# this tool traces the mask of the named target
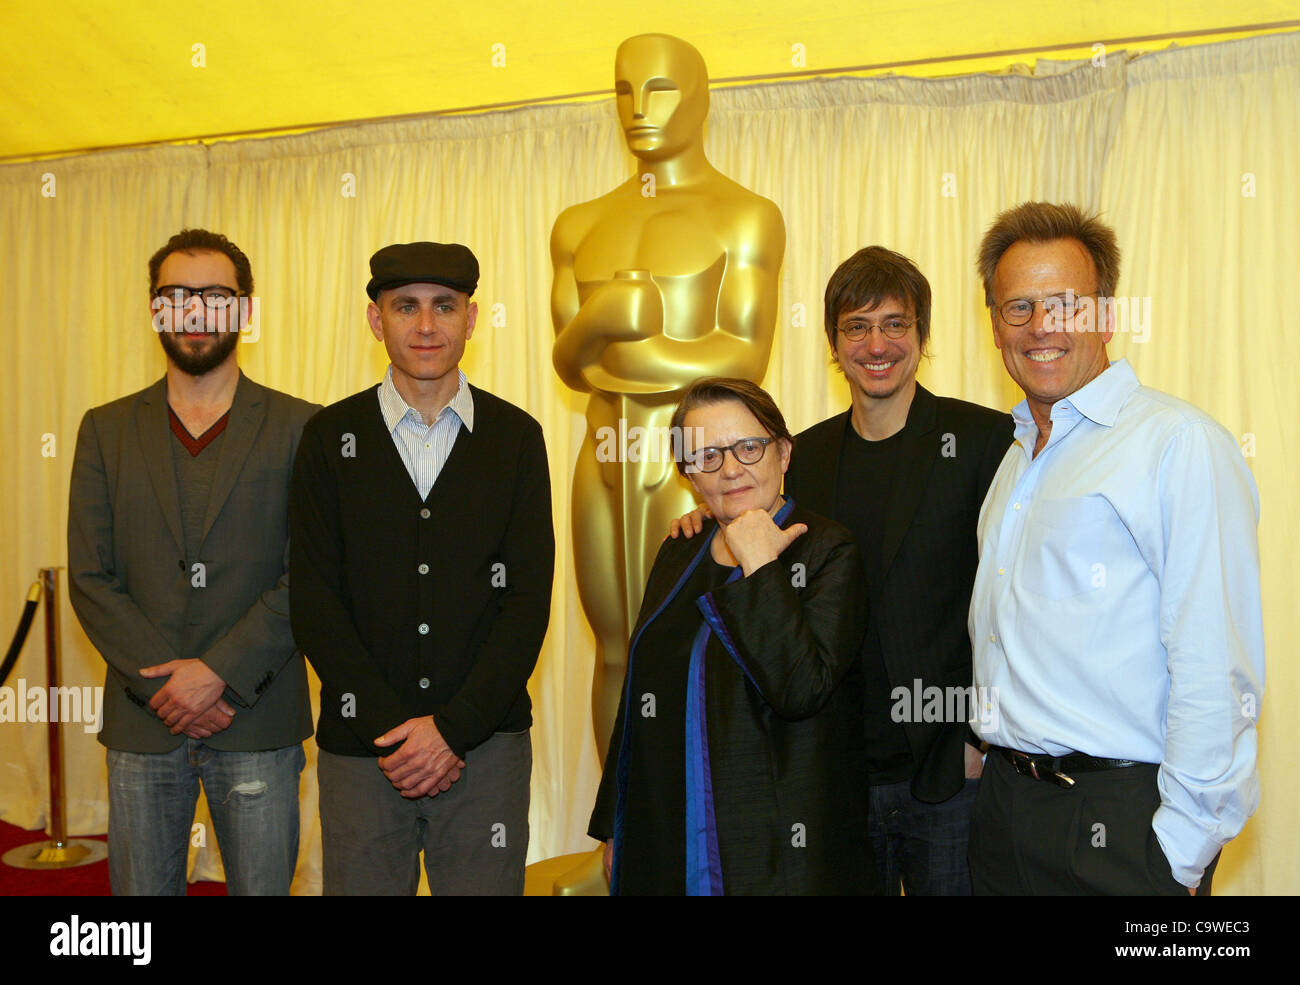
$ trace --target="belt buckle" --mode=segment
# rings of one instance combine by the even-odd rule
[[[1041,779],[1037,770],[1037,765],[1034,759],[1028,755],[1014,749],[1012,752],[1014,768],[1019,775],[1031,777],[1036,780]]]
[[[1075,782],[1073,778],[1063,773],[1054,771],[1039,773],[1037,758],[1013,749],[1013,766],[1019,775],[1031,777],[1036,780],[1050,780],[1064,789],[1068,789],[1074,786]]]

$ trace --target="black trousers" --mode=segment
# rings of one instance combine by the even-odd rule
[[[1160,803],[1154,764],[1072,775],[1076,785],[1070,788],[1020,775],[998,752],[989,753],[972,814],[969,844],[970,866],[974,895],[1187,895],[1187,888],[1176,881],[1150,822]],[[1203,876],[1197,895],[1209,895],[1217,855]]]

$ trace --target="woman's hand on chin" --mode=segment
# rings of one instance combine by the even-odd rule
[[[733,521],[721,528],[727,546],[747,577],[759,568],[775,559],[792,543],[808,529],[806,524],[796,523],[783,530],[776,525],[770,512],[759,509],[752,509],[743,513]]]

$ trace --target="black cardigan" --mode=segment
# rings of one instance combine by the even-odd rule
[[[452,450],[428,497],[422,501],[383,421],[375,386],[322,409],[305,426],[295,462],[290,499],[290,609],[294,637],[323,682],[317,740],[321,748],[340,755],[381,756],[394,751],[373,746],[373,740],[409,718],[432,714],[445,741],[459,757],[498,731],[519,731],[532,724],[527,684],[544,638],[549,618],[554,559],[549,473],[541,428],[531,415],[472,385],[474,431],[461,427]]]

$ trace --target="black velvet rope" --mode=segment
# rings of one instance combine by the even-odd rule
[[[0,686],[4,685],[20,653],[35,615],[39,600],[29,598],[26,602],[15,634],[0,668]]]

